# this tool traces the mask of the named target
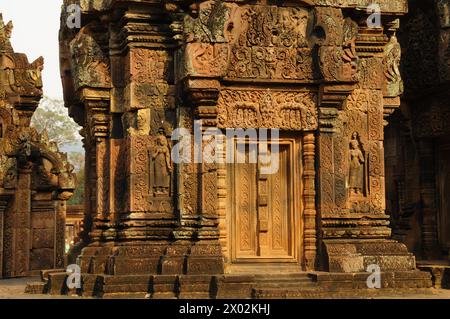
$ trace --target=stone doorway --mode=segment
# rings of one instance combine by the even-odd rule
[[[302,204],[300,191],[301,187],[301,158],[300,139],[283,137],[276,146],[270,143],[268,148],[271,153],[278,148],[279,155],[277,168],[273,174],[263,174],[262,165],[260,157],[257,161],[250,161],[252,152],[255,148],[251,149],[252,142],[247,141],[241,148],[245,147],[245,163],[238,163],[229,165],[228,172],[229,182],[228,197],[229,203],[228,208],[230,255],[231,270],[240,270],[245,267],[266,266],[271,265],[292,268],[300,272],[301,254],[302,222],[301,218]],[[234,141],[235,158],[239,153],[239,142]]]

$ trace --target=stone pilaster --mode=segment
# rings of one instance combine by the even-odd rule
[[[435,167],[435,146],[433,140],[430,138],[423,138],[419,140],[418,147],[420,171],[420,193],[422,217],[422,242],[423,244],[422,251],[424,259],[438,259],[440,255],[439,251],[437,223],[438,209],[436,201],[436,183],[435,176],[436,172]]]
[[[31,233],[31,169],[25,168],[19,171],[15,200],[15,208],[12,216],[14,223],[13,235],[15,244],[13,248],[14,256],[14,271],[12,276],[27,276],[30,269],[30,253],[31,249],[30,245],[31,241],[30,239]]]
[[[4,234],[5,226],[5,212],[8,206],[10,201],[13,194],[12,193],[7,191],[4,191],[0,193],[0,279],[3,278],[3,273],[4,251],[4,240],[5,232]]]

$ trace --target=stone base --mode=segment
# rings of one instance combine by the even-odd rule
[[[223,266],[220,248],[215,243],[205,244],[195,244],[184,242],[168,243],[157,243],[142,245],[128,245],[112,247],[86,247],[78,260],[82,273],[82,289],[69,291],[66,286],[67,272],[47,271],[42,277],[46,285],[30,284],[28,290],[32,294],[42,288],[42,293],[59,294],[76,294],[82,296],[106,298],[202,299],[209,298],[227,299],[264,298],[330,298],[338,296],[360,298],[360,294],[367,291],[369,295],[380,289],[368,289],[367,280],[372,273],[367,270],[369,265],[379,265],[381,289],[419,289],[432,287],[431,274],[417,270],[414,256],[408,252],[404,245],[392,240],[329,240],[324,242],[324,250],[329,272],[296,272],[276,273],[267,269],[266,272],[223,274]]]
[[[406,272],[389,272],[381,273],[381,289],[368,289],[367,284],[368,273],[357,273],[353,274],[316,272],[312,273],[271,274],[249,275],[135,275],[116,276],[104,275],[82,275],[82,289],[75,291],[69,291],[65,288],[66,273],[51,273],[45,287],[32,282],[26,290],[30,293],[47,293],[56,295],[67,294],[103,298],[138,298],[161,299],[246,299],[253,298],[257,299],[272,298],[362,298],[376,294],[388,289],[395,289],[401,292],[407,289],[420,289],[432,287],[431,277],[428,273],[415,270]],[[43,291],[35,290],[39,286]]]
[[[91,245],[83,249],[82,253],[78,258],[78,263],[82,273],[101,275],[99,274],[120,276],[129,275],[170,275],[187,274],[194,275],[217,274],[224,273],[223,258],[220,245],[216,242],[203,242],[199,243],[185,242],[180,242],[171,243],[163,242],[146,243],[145,245],[139,242],[125,244],[114,246],[99,246]]]
[[[379,267],[381,272],[406,272],[416,270],[416,264],[414,255],[410,253],[405,245],[393,240],[324,240],[324,265],[325,270],[334,273],[365,273],[370,265],[375,265]]]

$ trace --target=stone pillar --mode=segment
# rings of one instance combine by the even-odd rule
[[[96,91],[94,95],[84,94],[86,113],[86,122],[88,123],[90,151],[88,154],[89,158],[88,162],[89,168],[89,183],[91,207],[90,211],[92,218],[94,228],[92,229],[91,238],[92,241],[99,241],[103,234],[103,230],[107,227],[109,220],[109,161],[110,161],[108,149],[109,145],[109,129],[110,125],[109,110],[109,91]]]
[[[401,271],[415,273],[416,269],[414,257],[404,245],[390,239],[389,216],[385,214],[384,132],[385,118],[400,104],[399,97],[402,92],[402,83],[398,68],[400,49],[395,37],[396,24],[393,15],[386,20],[384,26],[379,28],[369,28],[365,18],[355,17],[344,19],[345,32],[343,47],[344,60],[357,56],[352,68],[344,66],[338,74],[341,79],[354,83],[343,103],[338,103],[337,94],[346,92],[327,83],[323,84],[320,119],[321,126],[318,138],[319,156],[319,203],[321,220],[322,248],[322,267],[328,271],[350,273],[365,272],[368,266],[374,264],[380,267],[382,272]],[[329,75],[330,65],[328,61],[328,69],[322,70],[325,79],[331,82],[337,78]],[[320,51],[321,58],[326,62],[329,52],[323,44]],[[332,36],[334,32],[329,29],[330,23],[326,22],[324,27]],[[337,9],[326,8],[329,14]],[[338,13],[334,12],[332,17],[339,17]],[[328,40],[328,46],[334,44]],[[331,89],[334,94],[327,93]]]
[[[196,132],[197,134],[201,133],[201,140],[196,140],[194,159],[200,160],[200,163],[196,164],[198,168],[198,190],[200,195],[199,200],[198,215],[199,221],[195,236],[196,240],[188,260],[188,273],[193,274],[220,274],[224,272],[222,248],[219,242],[219,219],[224,210],[218,211],[219,205],[223,206],[223,201],[219,203],[219,196],[223,196],[223,189],[219,188],[218,178],[219,168],[223,175],[223,169],[217,161],[218,157],[224,154],[216,154],[217,148],[212,152],[208,152],[208,148],[214,145],[220,145],[219,141],[213,139],[220,138],[221,131],[217,127],[217,102],[219,95],[219,89],[220,85],[218,81],[212,78],[193,77],[185,80],[185,86],[186,94],[191,106],[195,121],[197,121],[197,125],[201,124],[201,132]],[[223,152],[223,149],[218,151]]]
[[[3,252],[4,232],[4,217],[6,208],[8,204],[8,198],[4,199],[2,195],[0,195],[0,279],[3,278]]]
[[[31,246],[30,248],[31,239],[30,241],[31,229],[31,169],[27,168],[19,169],[17,188],[15,192],[14,210],[13,211],[12,218],[14,222],[13,235],[14,241],[13,254],[14,258],[11,276],[15,277],[22,276],[27,276],[30,269],[30,254]]]
[[[435,164],[435,157],[436,153],[434,147],[433,138],[420,138],[418,145],[420,172],[420,191],[422,218],[422,239],[423,247],[422,247],[424,259],[438,259],[440,255],[439,249],[437,225],[437,217],[436,188],[435,173],[436,175]]]
[[[315,180],[316,176],[315,163],[315,134],[310,132],[304,134],[303,141],[303,151],[304,173],[303,171],[304,179],[304,190],[303,194],[304,198],[304,216],[305,224],[304,231],[305,259],[306,269],[311,271],[317,269],[317,222],[316,199],[315,201],[316,193]]]
[[[65,237],[66,215],[66,211],[67,207],[66,203],[66,199],[62,198],[54,202],[55,217],[55,221],[54,228],[55,226],[54,249],[55,254],[54,263],[54,269],[61,269],[65,268]]]

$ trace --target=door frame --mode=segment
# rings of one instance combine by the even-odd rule
[[[277,264],[296,266],[298,270],[302,270],[303,264],[303,251],[304,227],[303,212],[304,208],[303,199],[303,136],[301,132],[289,133],[280,132],[279,145],[288,145],[290,149],[289,154],[290,160],[293,165],[289,168],[294,168],[289,173],[292,186],[290,190],[292,201],[290,217],[290,221],[292,226],[291,233],[292,238],[291,241],[292,245],[290,253],[292,253],[292,257],[288,258],[266,258],[262,257],[240,258],[236,257],[236,241],[237,231],[234,227],[236,223],[235,216],[235,198],[234,194],[235,184],[235,170],[232,163],[227,165],[227,198],[226,217],[228,232],[227,231],[228,257],[227,255],[228,266],[253,265],[269,264],[272,265]],[[257,141],[246,139],[245,144],[255,143]],[[233,147],[236,147],[237,139],[233,139]]]

